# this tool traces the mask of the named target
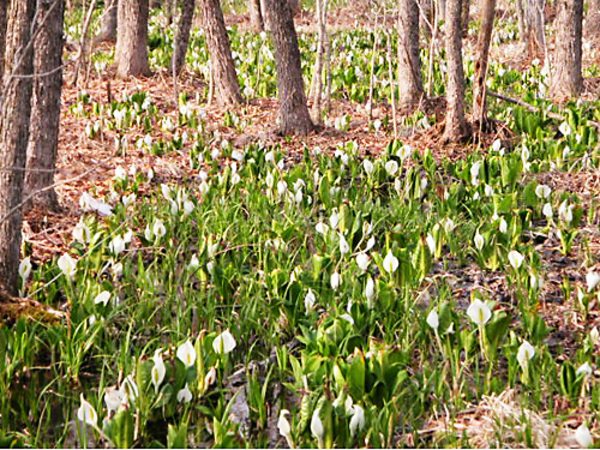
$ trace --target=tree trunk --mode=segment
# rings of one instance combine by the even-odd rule
[[[257,32],[260,32],[264,30],[264,25],[261,10],[260,0],[248,0],[248,12],[252,29]]]
[[[37,206],[49,210],[58,210],[58,201],[56,193],[53,187],[55,165],[58,143],[62,79],[63,25],[64,4],[63,0],[37,0],[37,33],[34,43],[34,71],[35,75],[48,74],[36,77],[34,81],[30,125],[30,133],[27,154],[27,171],[25,175],[25,184],[26,190],[29,194],[38,192],[33,198],[29,206]]]
[[[527,30],[526,36],[527,35],[529,50],[529,54],[532,56],[536,56],[538,52],[545,53],[546,50],[544,28],[544,17],[543,13],[544,9],[544,0],[525,0],[525,19]]]
[[[6,36],[7,16],[8,0],[0,0],[0,86],[2,82],[2,76],[4,72],[4,64],[5,46]]]
[[[133,76],[149,76],[151,73],[149,66],[147,45],[148,23],[149,7],[148,0],[118,0],[117,39],[115,54],[115,59],[117,66],[117,76],[120,78],[127,78]]]
[[[419,16],[419,28],[423,31],[425,36],[427,40],[431,38],[433,31],[432,27],[433,27],[435,19],[433,0],[418,0]]]
[[[558,14],[556,21],[556,33],[557,33],[554,56],[554,67],[550,89],[550,97],[556,101],[564,101],[572,97],[576,97],[583,91],[582,64],[582,32],[583,0],[557,0]]]
[[[600,38],[600,0],[589,0],[588,7],[588,11],[586,19],[586,37],[592,40],[596,40]]]
[[[104,42],[112,42],[116,41],[117,31],[118,0],[107,0],[105,4],[102,20],[102,24],[100,32],[94,41],[94,45]]]
[[[420,59],[419,36],[419,7],[416,0],[399,0],[398,25],[398,67],[399,99],[398,106],[403,113],[411,113],[418,105],[424,94]]]
[[[517,17],[519,33],[519,40],[522,44],[526,44],[528,41],[528,33],[526,23],[525,15],[525,11],[523,3],[524,0],[516,0],[516,4],[515,6]]]
[[[210,58],[212,80],[217,94],[217,101],[222,105],[236,105],[242,102],[242,97],[230,48],[230,44],[219,0],[200,0],[202,10],[205,35]]]
[[[436,4],[436,6],[438,13],[438,23],[440,22],[444,22],[446,18],[446,13],[447,7],[446,2],[447,4],[447,0],[434,0]]]
[[[22,220],[22,210],[19,206],[22,200],[24,173],[29,130],[32,83],[32,50],[33,46],[29,45],[36,0],[12,0],[8,12],[5,59],[13,63],[5,68],[2,93],[3,99],[0,109],[0,162],[11,170],[0,170],[0,283],[4,283],[3,288],[15,296],[18,291],[18,270],[20,255]]]
[[[292,11],[287,0],[266,0],[270,25],[275,51],[279,105],[279,132],[285,135],[295,134],[308,135],[314,128],[307,106],[301,67],[301,60],[297,37],[293,20]]]
[[[184,65],[189,42],[190,34],[195,6],[195,0],[183,0],[182,11],[179,20],[177,35],[174,42],[174,50],[172,62],[175,73],[179,74]]]
[[[467,126],[464,109],[465,82],[462,55],[462,44],[460,24],[461,20],[461,0],[447,0],[445,30],[445,43],[447,63],[446,99],[447,105],[445,123],[444,140],[450,142],[458,142],[464,139],[467,134]]]
[[[463,38],[466,38],[468,36],[470,5],[470,0],[462,0],[461,13],[461,33]]]
[[[315,123],[322,124],[321,109],[323,86],[323,70],[325,49],[327,37],[326,32],[326,27],[328,0],[316,0],[318,24],[318,46],[316,59],[313,72],[313,77],[310,92],[310,97],[312,101],[312,116]]]
[[[300,13],[301,9],[301,5],[299,0],[288,0],[288,3],[290,8],[292,12],[292,16],[294,16]]]
[[[267,0],[258,0],[260,7],[261,14],[265,31],[271,31],[271,27],[268,8],[267,4]]]
[[[475,64],[473,95],[473,113],[474,119],[482,125],[485,124],[487,118],[486,103],[486,81],[488,66],[488,59],[495,13],[496,0],[483,0],[481,3],[481,23],[478,38],[477,48],[479,54]]]

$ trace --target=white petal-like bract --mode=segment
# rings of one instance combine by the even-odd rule
[[[218,336],[217,336],[213,342],[213,348],[216,353],[221,354],[225,354],[229,353],[234,350],[236,346],[236,341],[231,333],[228,328],[222,333]]]
[[[475,324],[479,325],[483,325],[488,322],[492,314],[490,309],[485,303],[478,299],[475,299],[470,305],[467,310],[467,314]]]

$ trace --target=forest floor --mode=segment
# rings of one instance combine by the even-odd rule
[[[171,76],[165,69],[156,71],[152,77],[123,81],[92,73],[89,79],[74,86],[68,69],[65,77],[56,181],[61,207],[61,212],[51,213],[34,210],[25,214],[24,237],[32,245],[32,260],[39,263],[64,253],[70,245],[72,230],[82,215],[79,199],[83,192],[92,192],[97,198],[107,194],[116,169],[119,165],[128,172],[133,167],[142,172],[154,171],[154,185],[198,178],[199,171],[189,165],[188,147],[157,157],[131,144],[124,155],[115,150],[115,133],[107,131],[92,140],[85,129],[89,122],[69,112],[83,89],[96,101],[108,103],[109,97],[117,98],[137,90],[147,91],[159,109],[159,116],[177,118],[177,95],[182,92],[194,94],[203,86],[196,78],[186,72],[178,79],[176,90]],[[240,148],[257,140],[269,145],[280,144],[290,160],[301,160],[305,148],[334,155],[340,142],[356,141],[362,155],[380,155],[393,138],[392,130],[372,131],[371,121],[393,115],[389,104],[376,104],[371,114],[361,105],[347,101],[333,100],[328,116],[329,121],[321,131],[304,137],[285,138],[276,134],[277,104],[276,99],[256,98],[241,105],[237,111],[239,118],[248,124],[243,133],[223,125],[225,110],[217,105],[198,104],[191,94],[190,106],[203,110],[207,128]],[[591,306],[585,325],[575,313],[571,303],[560,301],[562,283],[565,278],[576,284],[583,284],[579,255],[569,258],[558,255],[556,242],[548,241],[538,249],[553,269],[549,274],[543,293],[542,314],[548,325],[553,331],[547,342],[549,347],[558,346],[565,350],[565,357],[574,353],[574,330],[580,331],[585,327],[600,326],[600,311],[597,302]],[[502,127],[468,145],[444,145],[439,138],[443,126],[439,124],[420,134],[399,125],[399,137],[418,151],[429,148],[437,158],[459,159],[468,153],[485,151],[496,139],[509,140],[514,137],[510,131]],[[586,207],[593,198],[600,196],[600,175],[597,171],[572,173],[556,172],[532,175],[553,189],[577,193]],[[491,432],[487,424],[492,410],[504,409],[507,416],[514,417],[520,410],[508,393],[501,398],[493,397],[464,414],[454,426],[473,434],[478,426],[481,433]],[[467,302],[473,286],[509,295],[510,290],[503,275],[488,275],[472,264],[453,273],[460,281],[455,292]],[[350,29],[358,22],[374,22],[368,10],[359,5],[344,9],[338,14],[331,14],[330,28]],[[494,47],[492,58],[502,59],[517,67],[531,64],[531,58],[525,58],[517,47]],[[589,252],[600,254],[600,236],[597,227],[583,230],[588,238]],[[299,31],[311,30],[314,22],[309,14],[302,14],[297,23]],[[345,132],[332,127],[334,120],[348,114],[352,119]],[[245,16],[231,15],[227,23],[239,25],[242,30],[249,24]],[[132,127],[126,136],[131,143],[146,134],[139,128]],[[591,45],[587,62],[597,61],[599,48]],[[446,424],[430,423],[422,432],[429,433]],[[588,82],[592,96],[596,94],[596,79]],[[158,126],[151,134],[158,141],[163,132]],[[381,17],[377,25],[394,19]],[[556,399],[557,413],[561,406],[561,399]],[[575,417],[573,427],[579,424]]]

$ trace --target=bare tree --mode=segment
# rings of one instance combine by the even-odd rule
[[[250,19],[251,27],[255,30],[253,31],[259,32],[264,30],[264,23],[262,14],[260,0],[247,0],[247,6]]]
[[[468,36],[468,32],[470,12],[470,5],[471,1],[469,0],[462,0],[461,20],[461,24],[462,36],[464,38]]]
[[[17,294],[22,222],[22,211],[19,207],[22,200],[23,185],[30,117],[30,102],[32,89],[33,55],[30,43],[32,23],[37,0],[11,0],[8,12],[8,22],[6,32],[5,60],[12,63],[5,68],[3,79],[3,101],[0,108],[0,161],[5,167],[0,173],[0,283],[4,283],[3,288],[11,294]]]
[[[558,14],[555,24],[557,35],[554,56],[554,64],[550,89],[550,97],[558,101],[563,101],[569,98],[578,96],[583,89],[582,66],[582,34],[583,0],[557,0]]]
[[[212,84],[216,87],[217,93],[217,101],[223,105],[235,105],[241,102],[242,98],[234,64],[230,48],[230,44],[219,0],[200,0],[206,41],[210,57]]]
[[[399,0],[398,4],[399,8],[398,15],[398,71],[399,93],[399,107],[403,112],[408,113],[412,112],[419,103],[424,94],[420,59],[419,36],[419,6],[416,0]]]
[[[544,10],[545,0],[523,0],[523,14],[524,24],[523,24],[525,33],[522,40],[528,47],[529,54],[533,56],[537,54],[538,52],[545,53],[546,49],[546,46],[544,30]]]
[[[437,11],[438,17],[438,22],[444,22],[446,18],[446,13],[447,7],[446,2],[447,4],[447,0],[434,0]]]
[[[475,121],[478,121],[481,125],[485,124],[487,118],[486,105],[486,80],[488,68],[488,58],[495,14],[496,0],[482,0],[480,5],[481,23],[479,32],[477,45],[478,57],[475,62],[475,70],[473,94],[473,114]]]
[[[27,154],[27,171],[25,175],[25,185],[27,192],[36,193],[29,206],[37,206],[51,210],[58,210],[58,199],[55,191],[52,187],[54,180],[54,173],[58,143],[62,78],[63,25],[64,5],[64,0],[37,0],[37,8],[34,45],[34,72],[36,76],[34,81],[30,125],[30,133]]]
[[[586,19],[586,36],[590,39],[596,40],[600,38],[600,0],[589,0],[588,5],[588,11]]]
[[[94,44],[98,44],[102,42],[113,42],[116,40],[117,32],[118,0],[106,0],[102,17],[102,22],[101,29],[94,41]]]
[[[7,22],[7,16],[8,0],[0,0],[0,85],[1,83],[1,78],[4,71],[4,64],[5,42],[5,38]]]
[[[446,96],[447,107],[445,121],[444,140],[450,142],[458,142],[462,140],[466,137],[468,129],[464,111],[465,82],[462,55],[461,22],[461,0],[446,0],[445,44],[447,63]]]
[[[118,0],[117,39],[115,54],[115,59],[117,66],[117,76],[120,78],[127,78],[131,76],[147,76],[151,74],[148,61],[147,39],[148,33],[148,25],[149,7],[148,0]]]
[[[321,110],[323,87],[323,69],[327,38],[326,27],[327,16],[328,0],[316,0],[316,9],[318,21],[318,42],[317,55],[314,66],[313,75],[309,97],[312,99],[312,116],[315,123],[322,124]]]
[[[292,10],[287,0],[266,0],[268,15],[275,51],[279,105],[279,132],[285,135],[293,134],[308,135],[314,128],[307,106],[301,67],[301,60],[297,37],[294,25]]]
[[[180,73],[181,69],[183,68],[188,47],[195,6],[195,0],[183,0],[182,11],[179,20],[177,32],[174,42],[174,49],[172,62],[173,68],[176,74]]]

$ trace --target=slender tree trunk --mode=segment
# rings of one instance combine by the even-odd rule
[[[63,24],[64,4],[63,0],[37,0],[37,33],[34,43],[34,74],[39,75],[34,81],[30,125],[30,133],[27,154],[27,171],[25,175],[25,188],[28,193],[40,192],[34,196],[29,206],[36,206],[50,210],[59,210],[58,199],[53,187],[55,166],[57,151],[59,130],[62,78]]]
[[[586,27],[585,32],[588,39],[596,40],[600,38],[600,0],[589,0],[588,7],[588,11],[586,19]]]
[[[462,0],[461,13],[461,23],[462,37],[465,38],[468,36],[469,21],[470,5],[470,0]]]
[[[120,78],[127,78],[133,76],[149,76],[151,72],[149,67],[147,46],[148,24],[149,7],[148,0],[118,0],[117,39],[115,54],[115,60],[117,64],[117,76]]]
[[[398,15],[398,66],[399,100],[398,105],[401,111],[405,113],[411,113],[419,103],[424,94],[420,59],[419,36],[419,6],[416,0],[400,0],[398,4],[399,8]]]
[[[195,6],[195,0],[183,0],[182,11],[179,20],[177,35],[174,42],[174,50],[172,62],[176,74],[179,74],[184,65],[189,42],[190,34]]]
[[[550,89],[550,97],[557,101],[563,101],[579,95],[583,89],[582,66],[582,32],[583,0],[557,0],[558,14],[555,24],[557,36],[555,46],[554,67]]]
[[[436,1],[434,1],[434,12],[433,10],[434,15],[432,21],[432,35],[430,40],[429,53],[430,57],[428,62],[427,73],[426,95],[430,97],[432,96],[433,88],[433,73],[434,57],[430,55],[435,55],[437,44],[438,46],[438,36],[440,29],[439,22],[440,24],[440,16],[441,12],[439,9],[439,3]]]
[[[259,4],[264,27],[266,32],[267,31],[271,31],[271,27],[268,9],[267,2],[269,0],[258,0]]]
[[[475,70],[473,96],[473,111],[474,119],[482,125],[486,122],[487,118],[486,103],[486,80],[488,68],[488,59],[495,13],[496,0],[482,0],[481,4],[481,23],[478,38],[477,48],[479,54],[475,64]]]
[[[461,8],[461,0],[447,0],[445,30],[445,42],[447,62],[447,72],[446,95],[447,106],[445,123],[444,140],[451,142],[458,142],[464,139],[467,134],[467,125],[464,110],[465,81],[462,56],[462,43],[460,26]]]
[[[545,0],[525,0],[525,18],[527,29],[527,34],[529,50],[530,55],[534,56],[539,52],[545,53],[546,49],[544,30],[544,6]]]
[[[0,0],[0,86],[2,82],[2,76],[4,72],[4,64],[5,46],[6,36],[7,16],[7,12],[9,0]]]
[[[217,93],[217,101],[222,105],[235,105],[241,103],[242,99],[240,88],[230,48],[230,44],[219,0],[200,0],[203,16],[205,36],[210,57],[211,73],[215,89]]]
[[[0,171],[0,283],[4,283],[3,288],[15,296],[18,291],[18,270],[20,255],[22,220],[22,209],[18,207],[22,200],[24,174],[30,119],[30,104],[32,88],[32,46],[28,45],[31,37],[31,28],[37,0],[12,0],[8,12],[8,22],[6,36],[5,60],[12,63],[5,68],[2,93],[3,99],[0,109],[0,160],[4,166],[12,169]]]
[[[293,20],[292,11],[287,0],[266,0],[268,14],[275,51],[279,105],[279,121],[280,133],[287,135],[293,134],[308,135],[314,128],[307,106],[301,67],[301,60],[297,37]]]
[[[167,0],[166,3],[166,9],[167,25],[170,27],[173,23],[174,19],[176,15],[177,5],[177,1],[175,0]]]
[[[264,29],[263,17],[261,11],[260,0],[248,0],[248,3],[247,3],[251,26],[254,31],[259,32],[263,31]]]
[[[419,28],[424,31],[424,35],[425,35],[427,39],[430,39],[433,33],[433,28],[435,16],[434,9],[435,11],[435,7],[432,0],[418,0],[419,14]]]
[[[447,5],[447,0],[434,0],[436,3],[436,5],[438,13],[438,22],[444,22],[446,18],[446,12],[447,8],[446,3]]]
[[[317,12],[319,29],[318,48],[313,74],[313,78],[311,88],[312,112],[313,121],[318,124],[321,124],[322,120],[321,113],[321,104],[323,88],[323,69],[325,48],[327,36],[326,35],[326,24],[328,0],[317,0]]]
[[[528,0],[516,0],[516,4],[515,6],[517,15],[519,32],[519,40],[522,44],[526,44],[529,40],[528,33],[528,29],[526,24],[525,11],[523,2]]]
[[[100,32],[94,41],[94,45],[104,42],[115,42],[117,34],[118,0],[106,0],[102,20],[102,24]]]
[[[88,34],[94,11],[98,0],[92,0],[89,6],[84,20],[82,26],[78,55],[77,55],[73,78],[73,85],[78,82],[80,70],[82,67],[85,73],[84,78],[87,78],[87,73],[86,69],[88,57]]]

